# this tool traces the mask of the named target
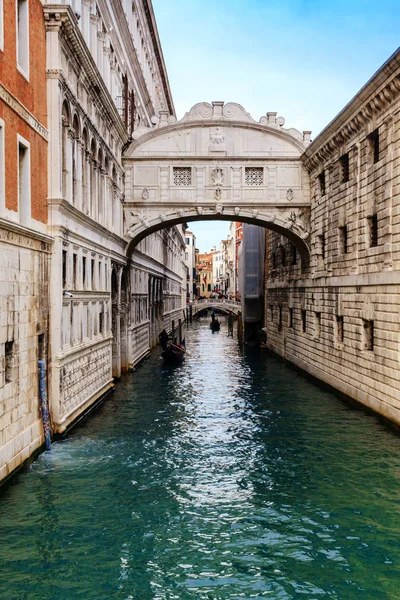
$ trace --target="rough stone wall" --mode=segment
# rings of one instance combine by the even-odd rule
[[[400,326],[399,314],[400,294],[400,55],[398,52],[304,153],[303,159],[309,171],[312,192],[310,245],[311,257],[311,274],[301,275],[300,265],[290,266],[287,262],[287,241],[272,232],[269,237],[268,261],[269,277],[266,284],[265,313],[269,345],[273,350],[315,376],[400,425],[399,358]],[[286,265],[282,264],[282,247],[286,248]]]
[[[38,375],[37,362],[39,357],[46,359],[48,320],[48,255],[49,248],[46,242],[26,237],[22,227],[18,232],[17,225],[12,232],[2,223],[0,227],[0,417],[0,481],[4,478],[29,457],[44,441],[39,409]]]

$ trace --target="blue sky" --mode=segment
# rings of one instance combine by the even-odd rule
[[[153,0],[153,4],[178,119],[197,102],[218,100],[238,102],[257,120],[268,111],[276,111],[286,119],[286,126],[312,130],[314,137],[326,126],[398,47],[400,38],[400,0],[333,0],[329,1],[305,0]],[[190,228],[195,232],[200,250],[206,250],[226,236],[229,224],[223,222],[190,224]]]

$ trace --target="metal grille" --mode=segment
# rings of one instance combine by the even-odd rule
[[[259,186],[263,184],[263,168],[261,167],[246,167],[245,170],[245,179],[246,185],[253,186]]]
[[[191,167],[173,167],[173,181],[176,186],[191,186],[192,182],[191,172],[192,173]]]

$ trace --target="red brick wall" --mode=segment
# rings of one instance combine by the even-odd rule
[[[29,81],[18,71],[16,57],[16,0],[4,0],[4,52],[0,51],[0,81],[36,118],[43,125],[47,127],[46,57],[46,48],[45,27],[42,6],[39,0],[29,0],[29,44],[30,66]],[[6,175],[5,187],[6,191],[6,207],[11,210],[17,210],[18,205],[17,182],[18,167],[17,162],[17,133],[25,138],[30,144],[31,176],[31,192],[32,218],[47,223],[47,142],[6,104],[0,100],[0,116],[5,123]]]

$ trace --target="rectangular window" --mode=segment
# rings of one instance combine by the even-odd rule
[[[282,315],[283,311],[282,310],[282,306],[279,306],[278,309],[278,330],[281,331],[282,329]]]
[[[379,141],[379,132],[377,128],[376,130],[371,133],[368,137],[369,148],[370,152],[371,162],[375,164],[379,161],[380,156]]]
[[[345,225],[341,227],[339,227],[339,236],[340,254],[347,254],[348,250],[348,237],[347,226]]]
[[[192,186],[192,171],[191,167],[173,167],[173,179],[174,185],[179,186]]]
[[[83,289],[87,288],[86,287],[86,269],[87,259],[84,255],[82,258],[82,279]]]
[[[251,186],[259,186],[263,185],[263,167],[245,167],[245,181],[246,185]]]
[[[16,0],[17,19],[16,20],[16,38],[17,60],[17,64],[18,68],[27,79],[29,78],[29,7],[28,0]]]
[[[274,319],[274,309],[273,305],[270,305],[270,319],[272,323]]]
[[[302,309],[301,312],[302,331],[304,333],[306,332],[306,328],[307,324],[306,319],[306,310]]]
[[[4,121],[0,118],[0,213],[1,215],[5,206],[5,136]],[[2,0],[0,0],[0,11],[2,11]],[[0,31],[1,29],[1,16],[0,18]]]
[[[9,383],[13,381],[14,351],[14,341],[7,341],[5,344],[5,379],[4,377],[5,384]]]
[[[39,334],[38,337],[38,360],[45,360],[45,338],[44,334]]]
[[[104,334],[104,305],[102,304],[100,305],[99,314],[99,332],[100,334]]]
[[[91,289],[94,290],[95,288],[95,260],[93,259],[91,259]]]
[[[370,320],[364,320],[363,318],[363,335],[364,349],[369,351],[373,351],[374,347],[374,321]]]
[[[321,196],[325,196],[326,192],[326,186],[325,171],[323,171],[318,175],[319,187]]]
[[[31,216],[31,192],[30,169],[30,152],[29,143],[19,136],[17,136],[18,142],[18,207],[20,219],[20,223],[24,225],[29,225]]]
[[[343,316],[336,315],[336,320],[337,336],[337,340],[340,344],[344,342],[344,323]]]
[[[4,13],[3,0],[0,0],[0,50],[4,50]]]
[[[378,246],[378,221],[377,214],[375,214],[370,216],[367,220],[368,224],[369,244],[370,247],[374,247]]]
[[[341,179],[342,183],[347,182],[349,181],[350,177],[350,170],[349,153],[345,153],[340,159],[341,171]]]
[[[275,270],[277,266],[276,255],[276,253],[272,253],[272,269]]]
[[[185,256],[185,260],[188,261],[188,254],[186,251]]]
[[[317,236],[317,240],[318,244],[317,251],[318,255],[321,257],[324,262],[326,253],[325,248],[325,235],[323,234]]]
[[[62,282],[63,288],[66,288],[67,278],[67,252],[68,251],[64,250],[62,252]]]
[[[321,328],[321,312],[315,312],[315,336],[316,338],[320,338]]]
[[[75,253],[73,253],[73,289],[78,289],[77,274],[77,254]]]
[[[294,320],[293,316],[294,314],[294,310],[293,308],[289,308],[288,315],[288,324],[289,328],[293,328],[294,326]]]

